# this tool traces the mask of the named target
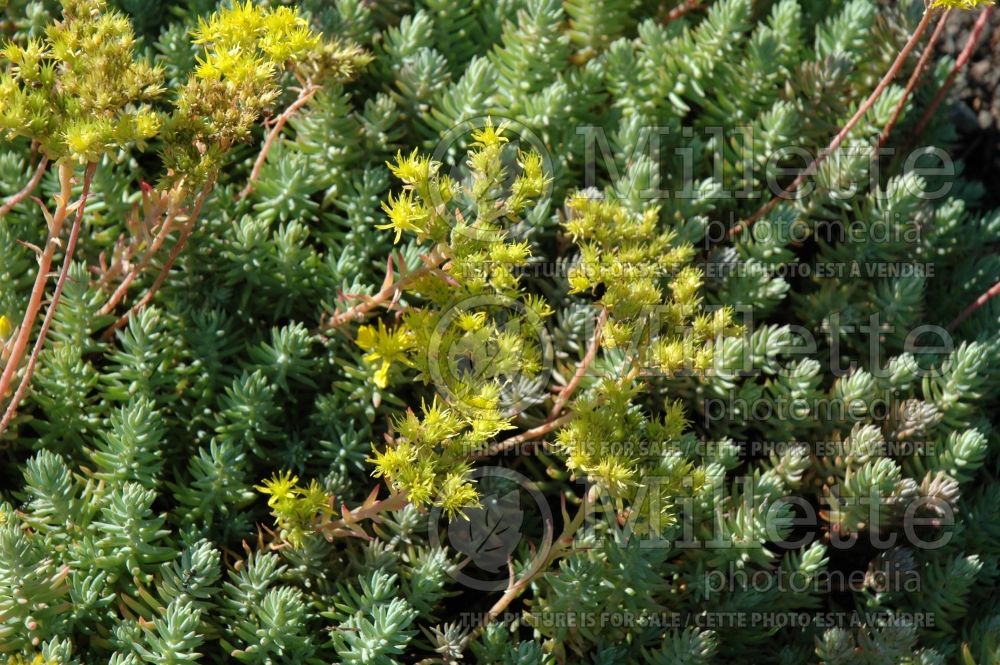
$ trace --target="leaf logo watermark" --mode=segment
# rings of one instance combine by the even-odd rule
[[[509,582],[509,569],[514,559],[524,564],[524,568],[533,570],[545,564],[553,542],[553,521],[551,508],[534,482],[516,471],[505,467],[477,467],[469,474],[481,495],[481,507],[464,509],[462,516],[448,520],[439,508],[431,509],[429,539],[432,546],[443,547],[457,554],[458,563],[451,571],[452,578],[469,588],[484,591],[504,590]]]

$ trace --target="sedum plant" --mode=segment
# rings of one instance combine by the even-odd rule
[[[516,380],[530,380],[543,370],[544,343],[537,334],[544,319],[552,313],[541,299],[524,293],[514,272],[528,263],[531,257],[529,244],[509,239],[509,229],[547,186],[538,152],[520,152],[512,157],[520,171],[504,193],[509,168],[501,159],[508,150],[504,129],[489,123],[474,134],[468,157],[469,177],[460,184],[440,172],[440,164],[415,152],[406,158],[399,154],[389,170],[405,184],[402,192],[382,205],[389,220],[383,227],[394,230],[397,243],[405,231],[430,248],[420,257],[425,264],[393,281],[390,267],[389,282],[377,296],[334,316],[331,326],[368,312],[383,293],[397,298],[404,286],[411,295],[426,298],[427,306],[408,306],[397,327],[361,325],[355,343],[366,352],[363,361],[377,366],[373,380],[380,389],[388,386],[390,375],[411,368],[417,378],[439,385],[444,399],[424,404],[419,415],[409,412],[395,422],[396,440],[385,452],[375,451],[376,475],[388,478],[394,490],[404,492],[415,505],[435,503],[451,514],[478,503],[475,488],[467,479],[469,456],[481,451],[498,433],[511,428],[511,410],[518,407],[517,400],[533,396],[517,394]]]
[[[117,329],[149,302],[187,240],[216,179],[224,153],[249,138],[250,128],[280,93],[279,73],[290,68],[312,96],[323,77],[347,78],[368,61],[360,50],[324,41],[291,9],[262,10],[248,2],[220,12],[198,25],[193,43],[205,46],[205,56],[166,113],[150,104],[166,94],[161,68],[135,57],[136,42],[129,19],[97,0],[63,3],[63,18],[48,28],[44,39],[28,39],[25,45],[9,42],[3,54],[5,64],[0,125],[10,139],[23,135],[40,155],[35,177],[3,207],[4,213],[32,192],[49,162],[56,164],[60,186],[55,211],[44,210],[48,232],[35,285],[0,379],[0,395],[6,395],[14,381],[39,312],[49,270],[66,221],[73,218],[60,275],[40,331],[17,388],[4,413],[0,432],[7,428],[28,385],[67,279],[95,172],[101,161],[132,145],[140,152],[159,133],[165,180],[158,190],[145,184],[142,217],[130,220],[135,230],[130,243],[120,245],[104,276],[106,288],[121,280],[99,313],[109,315],[126,295],[129,285],[150,263],[182,215],[179,237],[150,291],[114,324]],[[75,163],[85,165],[81,198],[71,202]],[[309,98],[303,97],[295,103],[302,106]],[[264,143],[264,156],[272,139]]]
[[[1000,545],[995,416],[1000,266],[994,253],[1000,218],[959,159],[951,176],[936,170],[933,155],[962,155],[944,102],[955,61],[932,56],[946,12],[991,10],[987,3],[851,0],[385,2],[11,1],[2,4],[0,312],[6,418],[0,445],[0,659],[13,663],[842,663],[989,663],[998,660],[996,584]],[[941,147],[909,161],[906,144]]]

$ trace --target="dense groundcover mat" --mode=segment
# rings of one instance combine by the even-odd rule
[[[956,88],[994,8],[981,0],[415,0],[232,0],[6,0],[0,3],[0,413],[0,664],[177,663],[830,663],[987,665],[1000,662],[1000,438],[995,428],[1000,385],[1000,214],[956,122]]]

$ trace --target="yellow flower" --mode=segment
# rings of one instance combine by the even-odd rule
[[[403,231],[418,233],[423,233],[423,229],[417,224],[425,219],[427,215],[420,204],[414,199],[411,192],[405,191],[394,200],[390,194],[388,203],[382,202],[382,208],[388,215],[391,222],[375,226],[380,229],[395,229],[395,243],[399,242]]]
[[[379,368],[374,375],[374,381],[377,387],[384,390],[388,385],[389,381],[389,373],[391,369],[391,363],[387,360],[383,360]]]
[[[472,137],[475,143],[485,147],[490,147],[504,144],[509,141],[503,135],[509,123],[501,123],[499,127],[494,127],[491,119],[487,119],[485,126],[481,129],[472,131]]]
[[[0,338],[5,339],[9,336],[13,328],[13,327],[9,319],[5,315],[0,315]]]
[[[294,497],[297,488],[298,478],[288,471],[284,471],[275,474],[272,478],[264,481],[262,486],[254,486],[258,491],[269,496],[268,501],[268,506],[274,508],[280,503]]]
[[[310,482],[309,486],[300,492],[300,500],[302,501],[304,511],[311,515],[332,513],[331,502],[331,498],[315,479]]]
[[[393,175],[408,185],[422,187],[426,185],[430,178],[437,170],[439,165],[428,157],[424,157],[419,154],[419,150],[415,148],[408,156],[404,157],[401,151],[397,152],[395,163],[385,162]]]
[[[570,289],[570,293],[575,294],[583,292],[590,288],[591,284],[584,271],[575,269],[569,272],[568,278]]]
[[[980,6],[991,4],[992,0],[933,0],[930,7],[935,8],[941,7],[949,9],[972,10]]]
[[[464,312],[458,317],[457,322],[458,326],[465,332],[472,332],[480,330],[485,324],[486,316],[486,312]]]
[[[378,331],[373,326],[367,325],[363,325],[358,328],[356,339],[355,341],[358,346],[367,351],[373,350],[378,341]]]
[[[479,495],[475,487],[466,478],[465,468],[461,470],[447,475],[442,486],[436,503],[442,508],[450,519],[460,516],[464,519],[468,519],[462,509],[478,507],[479,503]]]
[[[412,364],[407,355],[414,343],[413,335],[409,331],[399,327],[388,330],[383,322],[379,320],[379,326],[377,330],[372,326],[366,325],[359,327],[355,343],[367,352],[363,357],[365,362],[371,364],[381,361],[379,369],[375,372],[374,379],[377,387],[385,389],[388,385],[390,371],[392,363],[397,362],[408,366]]]

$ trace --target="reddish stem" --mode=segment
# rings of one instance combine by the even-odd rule
[[[461,646],[462,650],[473,640],[477,638],[484,628],[502,614],[509,606],[527,587],[530,582],[548,570],[555,561],[571,550],[575,533],[583,524],[587,516],[591,513],[598,496],[599,485],[591,485],[572,521],[566,524],[556,544],[549,541],[543,543],[545,550],[544,556],[534,556],[532,567],[523,573],[520,578],[515,579],[513,567],[510,563],[510,581],[503,595],[494,604],[487,613],[482,623],[463,640]],[[565,498],[564,502],[563,515],[567,517],[565,510]]]
[[[701,8],[702,4],[701,0],[684,0],[681,4],[669,11],[669,12],[661,24],[665,25],[680,19],[687,14],[693,11]]]
[[[575,414],[569,413],[560,417],[547,420],[542,424],[534,428],[527,430],[520,434],[495,444],[485,451],[472,455],[472,459],[476,460],[482,459],[502,453],[521,444],[535,440],[556,429],[564,425],[573,419]]]
[[[584,357],[579,364],[570,382],[560,391],[549,415],[550,420],[556,418],[562,410],[574,392],[585,375],[587,369],[595,358],[600,345],[602,332],[608,318],[608,310],[603,307],[598,317],[592,337],[586,353]]]
[[[177,216],[177,205],[172,205],[162,225],[149,248],[140,261],[128,273],[102,308],[98,311],[98,315],[102,316],[110,314],[126,295],[131,284],[148,266],[165,241]]]
[[[950,331],[954,330],[960,324],[988,301],[992,298],[1000,294],[1000,281],[980,296],[960,313],[946,328]]]
[[[482,459],[505,452],[520,445],[542,437],[572,420],[575,414],[571,413],[558,417],[585,375],[587,369],[592,363],[600,347],[601,336],[609,314],[607,309],[602,308],[597,320],[586,354],[579,364],[571,380],[559,393],[547,420],[540,425],[497,443],[485,451],[473,455],[472,459]]]
[[[9,213],[13,208],[29,196],[36,189],[42,178],[49,162],[47,157],[43,156],[35,170],[31,178],[24,188],[7,199],[0,208],[0,218]]]
[[[309,84],[301,92],[298,98],[275,120],[274,125],[270,131],[254,164],[252,171],[244,188],[240,193],[240,198],[244,198],[252,192],[254,184],[257,180],[266,161],[267,156],[289,119],[312,99],[321,87],[314,84]]]
[[[972,56],[983,32],[995,7],[990,5],[981,13],[969,35],[968,40],[945,81],[942,87],[924,113],[914,131],[914,136],[919,136],[926,128],[937,109],[944,100],[948,91],[961,71],[966,67]]]
[[[115,331],[125,326],[130,318],[148,304],[165,281],[174,263],[183,249],[192,232],[206,200],[211,191],[214,181],[214,177],[208,180],[203,187],[197,199],[193,210],[189,218],[182,227],[180,235],[156,279],[145,295],[137,302],[121,317],[104,332],[102,338],[106,340],[111,338]]]
[[[48,235],[44,249],[38,258],[39,268],[26,309],[3,371],[0,375],[0,399],[4,398],[10,389],[15,374],[26,350],[34,324],[40,310],[51,265],[59,240],[72,193],[72,181],[73,169],[69,164],[59,163],[60,194],[57,198],[57,208],[53,214],[45,213],[48,226]]]
[[[359,521],[372,518],[383,512],[390,512],[404,508],[409,502],[406,492],[398,492],[389,496],[385,499],[380,500],[371,506],[364,506],[356,508],[350,511],[350,519],[354,521]]]
[[[392,298],[404,288],[421,277],[434,271],[445,261],[445,257],[433,252],[428,256],[424,257],[425,266],[410,272],[396,280],[383,286],[379,292],[365,299],[365,301],[333,316],[321,328],[327,330],[337,328],[353,320],[358,320],[364,317],[374,307]]]
[[[889,69],[869,96],[831,142],[792,183],[785,192],[790,194],[816,173],[819,166],[840,147],[851,131],[874,105],[899,72],[910,54],[919,42],[934,14],[928,9],[924,13],[919,23]],[[771,212],[785,197],[775,196],[752,215],[729,231],[728,236],[733,238]]]
[[[909,80],[902,96],[878,140],[876,147],[876,158],[878,154],[878,150],[885,144],[902,113],[907,100],[915,89],[935,49],[937,43],[943,34],[947,22],[953,10],[948,9],[941,16]]]
[[[81,197],[78,202],[74,220],[66,247],[59,276],[43,322],[19,385],[0,422],[0,436],[6,431],[15,415],[19,404],[23,398],[30,384],[39,355],[43,347],[63,290],[72,263],[72,259],[78,239],[87,200],[97,163],[91,163],[86,167]]]

